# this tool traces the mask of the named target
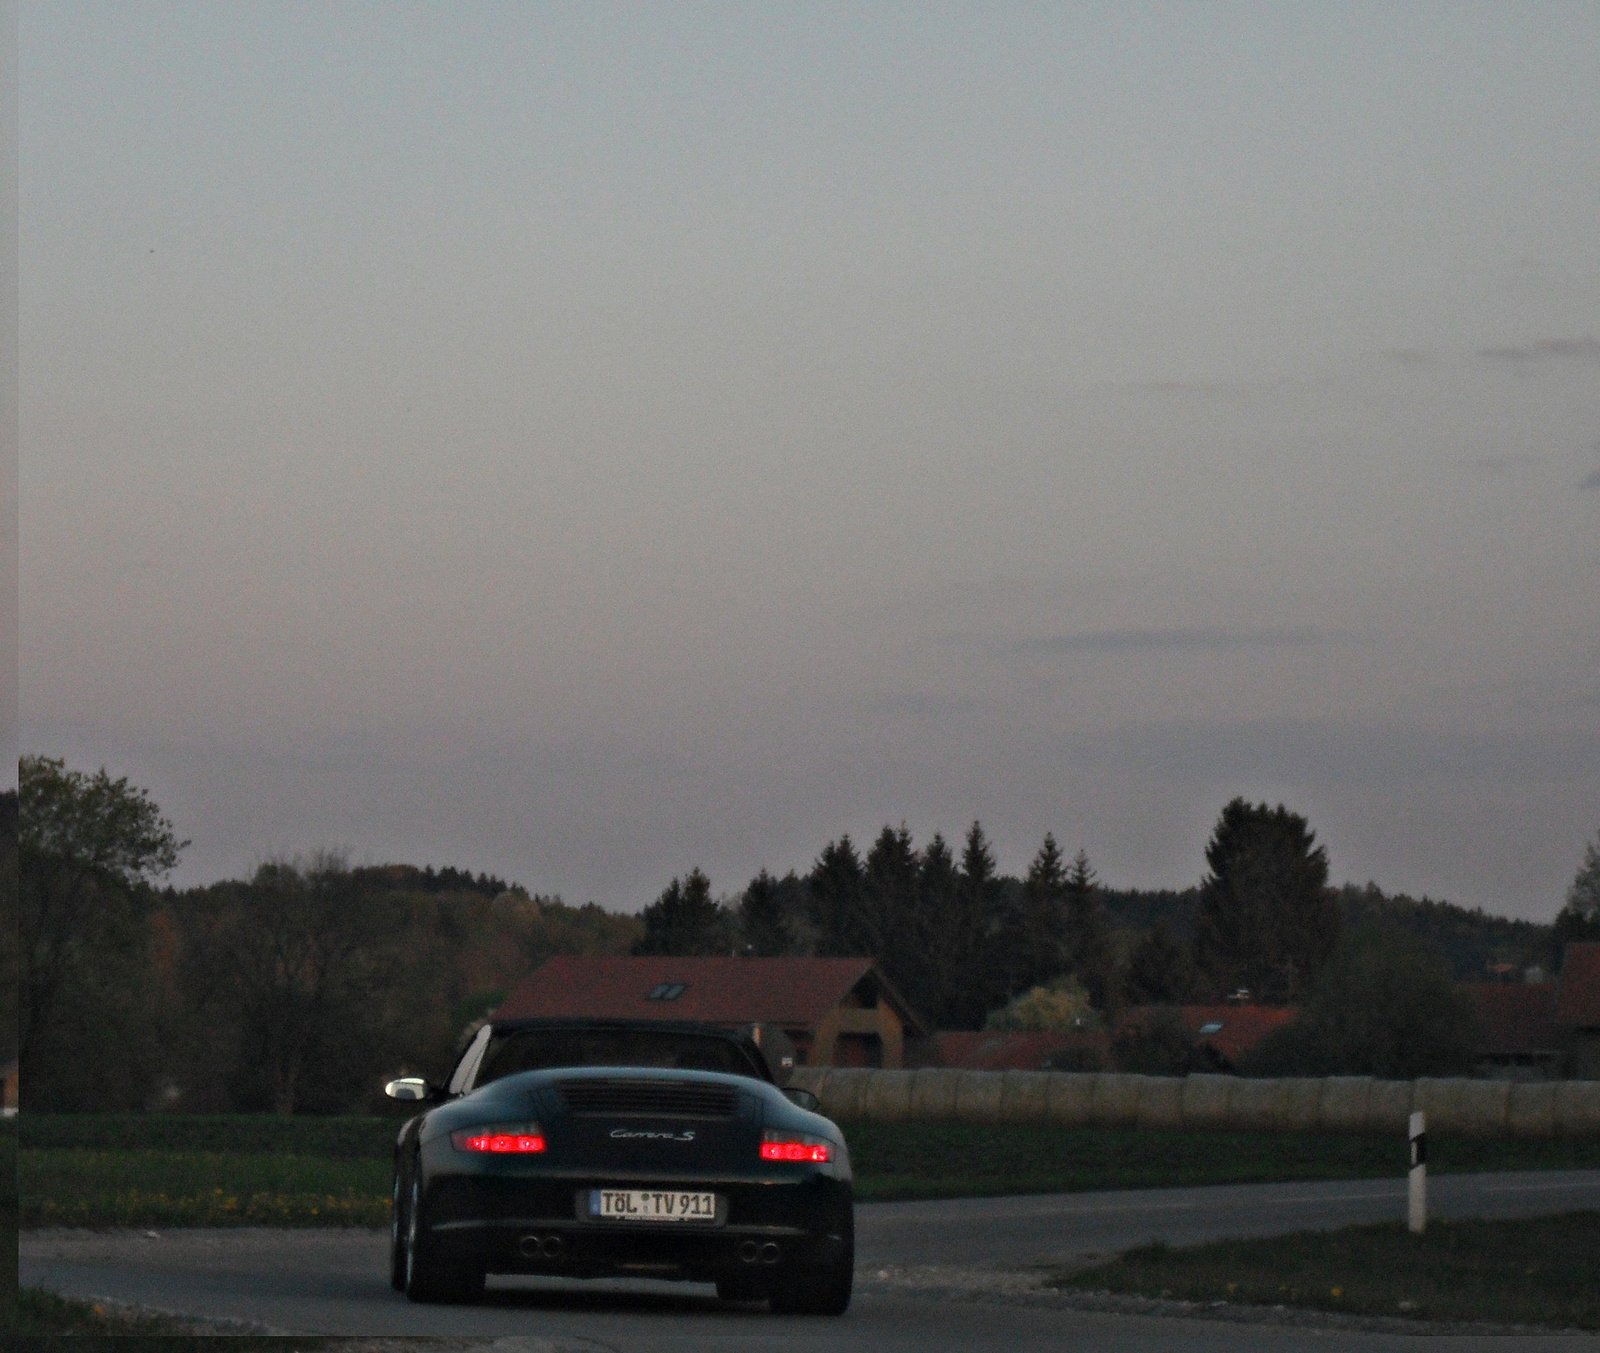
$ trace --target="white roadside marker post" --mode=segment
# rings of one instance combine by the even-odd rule
[[[1425,1114],[1421,1112],[1412,1112],[1409,1122],[1410,1156],[1411,1163],[1408,1184],[1408,1224],[1411,1232],[1419,1235],[1424,1232],[1427,1220],[1426,1154]]]

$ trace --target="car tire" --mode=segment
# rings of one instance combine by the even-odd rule
[[[405,1233],[407,1224],[406,1215],[406,1196],[403,1190],[403,1176],[397,1162],[392,1193],[391,1240],[391,1265],[390,1284],[395,1291],[404,1293],[406,1289],[406,1260]]]
[[[484,1291],[485,1277],[484,1269],[445,1259],[425,1223],[422,1203],[420,1170],[413,1165],[406,1207],[406,1225],[402,1231],[404,1252],[403,1289],[409,1300],[420,1303],[461,1304],[476,1300]]]
[[[848,1309],[852,1297],[854,1264],[853,1229],[847,1226],[840,1251],[832,1261],[821,1264],[790,1264],[780,1271],[770,1292],[770,1304],[774,1313],[787,1314],[838,1316]]]

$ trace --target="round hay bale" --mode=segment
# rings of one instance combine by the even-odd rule
[[[1061,1127],[1079,1127],[1087,1125],[1092,1121],[1094,1090],[1097,1074],[1054,1072],[1046,1073],[1049,1077],[1047,1088],[1047,1119],[1051,1124]]]
[[[1414,1086],[1410,1081],[1374,1080],[1369,1091],[1366,1130],[1373,1132],[1403,1135],[1408,1132],[1409,1116],[1413,1108]]]
[[[837,1121],[859,1119],[862,1115],[862,1099],[869,1081],[875,1073],[872,1068],[833,1068],[825,1078],[818,1093],[822,1101],[822,1110],[826,1116]]]
[[[1235,1077],[1215,1074],[1191,1074],[1182,1081],[1181,1104],[1182,1122],[1185,1127],[1205,1129],[1225,1129],[1230,1125],[1229,1104]]]
[[[1318,1109],[1318,1126],[1324,1130],[1338,1132],[1360,1132],[1367,1128],[1370,1096],[1374,1078],[1369,1076],[1342,1076],[1324,1078]]]
[[[1139,1091],[1137,1123],[1141,1129],[1180,1129],[1184,1123],[1182,1111],[1184,1078],[1168,1076],[1150,1076],[1144,1078]]]
[[[980,1123],[995,1123],[1000,1121],[1002,1074],[990,1071],[962,1070],[958,1075],[955,1113],[959,1121]]]
[[[1507,1109],[1507,1127],[1512,1134],[1522,1137],[1554,1137],[1559,1131],[1557,1096],[1558,1082],[1525,1082],[1511,1084]]]
[[[788,1084],[815,1093],[819,1093],[819,1088],[830,1067],[799,1066],[794,1068]]]
[[[1473,1136],[1490,1136],[1501,1135],[1506,1131],[1511,1087],[1511,1082],[1504,1080],[1475,1080],[1463,1079],[1454,1082],[1459,1131]]]
[[[1319,1078],[1285,1078],[1279,1082],[1281,1088],[1276,1131],[1312,1131],[1318,1126],[1324,1079]]]
[[[1140,1075],[1120,1073],[1104,1073],[1095,1077],[1091,1114],[1093,1123],[1099,1126],[1114,1127],[1129,1127],[1137,1125],[1142,1084],[1147,1078]]]
[[[911,1091],[911,1116],[919,1121],[953,1120],[956,1115],[956,1101],[960,1070],[952,1068],[930,1067],[915,1071]]]
[[[1042,1122],[1046,1120],[1048,1109],[1049,1072],[1019,1070],[1008,1070],[1002,1073],[1000,1112],[1002,1120],[1008,1122]]]
[[[911,1095],[914,1072],[900,1069],[881,1069],[875,1071],[862,1093],[861,1116],[872,1121],[887,1122],[905,1121],[911,1115]]]
[[[1257,1079],[1241,1078],[1235,1086],[1230,1099],[1230,1126],[1237,1130],[1276,1130],[1285,1119],[1288,1097],[1284,1082],[1276,1079]]]
[[[1565,1081],[1558,1083],[1557,1103],[1561,1133],[1567,1136],[1591,1135],[1600,1133],[1600,1081]]]

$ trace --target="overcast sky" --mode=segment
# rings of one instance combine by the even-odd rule
[[[192,843],[176,881],[206,881],[312,848],[498,872],[536,890],[633,910],[694,864],[731,891],[759,868],[804,870],[828,838],[905,821],[919,840],[983,819],[1007,871],[1021,871],[1047,829],[1119,887],[1195,883],[1216,813],[1236,793],[1303,811],[1329,848],[1334,876],[1542,919],[1553,915],[1600,822],[1600,8],[1592,3],[1251,5],[81,5],[52,0],[20,13],[20,745],[146,784]]]

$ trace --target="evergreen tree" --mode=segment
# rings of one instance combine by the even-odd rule
[[[945,969],[950,974],[944,991],[945,1007],[953,1027],[967,1029],[980,1027],[987,1012],[1005,1001],[1007,975],[999,962],[995,941],[1003,926],[1004,895],[992,850],[980,822],[974,821],[966,837],[954,893],[954,906],[947,941]]]
[[[804,890],[792,871],[781,880],[774,879],[764,868],[748,885],[739,905],[739,930],[742,944],[747,951],[762,957],[777,956],[795,953],[799,943],[795,912]]]
[[[644,909],[641,916],[646,932],[632,947],[636,955],[694,956],[726,953],[731,946],[727,919],[711,895],[709,879],[699,868],[695,868],[681,881],[676,877],[653,903]]]
[[[1080,848],[1064,881],[1065,909],[1065,950],[1070,968],[1087,991],[1095,1008],[1103,1011],[1111,1009],[1119,1002],[1120,986],[1117,976],[1117,958],[1110,917],[1100,895],[1099,881],[1085,850]]]
[[[1063,856],[1052,835],[1047,834],[1020,887],[1011,886],[1006,889],[1007,902],[998,946],[1007,975],[1006,993],[1009,997],[1047,983],[1062,975],[1067,966],[1064,944],[1066,932],[1066,869]]]
[[[826,956],[855,956],[863,952],[856,948],[863,889],[863,866],[849,836],[845,834],[824,848],[806,879],[809,916],[817,931],[817,953]]]
[[[1165,918],[1159,918],[1131,952],[1124,984],[1125,998],[1132,1005],[1181,1005],[1192,999],[1196,984],[1195,968],[1187,945],[1175,936]]]
[[[1583,862],[1569,889],[1565,905],[1556,918],[1553,937],[1558,963],[1565,944],[1573,941],[1600,940],[1600,832],[1594,842],[1587,845]]]
[[[953,1027],[954,994],[973,955],[962,951],[957,919],[959,874],[951,850],[937,831],[919,854],[915,924],[911,939],[918,962],[903,991],[916,1011],[938,1028]]]
[[[917,984],[925,961],[923,955],[924,928],[919,922],[918,859],[909,830],[903,823],[897,830],[885,825],[865,860],[858,936],[863,947],[857,951],[874,956],[897,989],[905,992]]]
[[[1203,882],[1196,931],[1196,956],[1205,977],[1216,994],[1242,986],[1263,999],[1291,1001],[1302,999],[1331,955],[1340,933],[1341,914],[1337,899],[1327,886],[1328,862],[1325,848],[1316,845],[1306,819],[1281,806],[1252,805],[1237,797],[1224,808],[1205,853],[1211,871]]]

